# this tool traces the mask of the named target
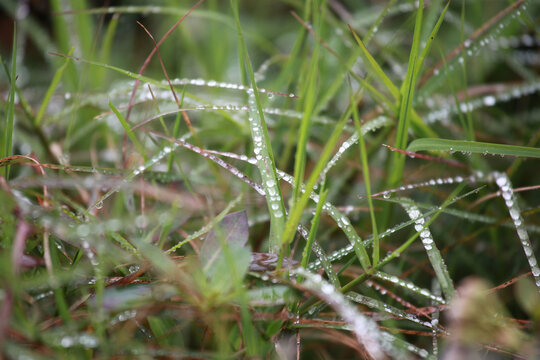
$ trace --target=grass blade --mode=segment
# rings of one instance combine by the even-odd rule
[[[419,72],[418,55],[419,48],[423,14],[423,0],[420,0],[418,7],[412,45],[410,53],[408,67],[405,80],[401,88],[400,95],[400,102],[398,126],[395,143],[395,147],[399,149],[405,149],[407,142],[409,129],[410,117],[417,77]],[[390,167],[392,169],[389,181],[390,188],[401,182],[405,160],[405,156],[399,152],[395,152]]]
[[[141,153],[144,159],[144,161],[147,161],[146,151],[145,148],[138,139],[126,121],[124,117],[118,110],[110,100],[109,102],[109,106],[116,116],[120,122],[126,133],[140,153]]]
[[[326,165],[332,154],[333,149],[348,119],[351,109],[356,104],[349,104],[349,108],[344,113],[334,129],[323,150],[318,161],[313,170],[305,186],[305,191],[299,199],[294,205],[290,212],[281,241],[281,245],[288,245],[292,240],[295,232],[308,201],[313,191],[315,185],[321,173]],[[360,241],[353,243],[358,258],[363,268],[367,269],[372,265],[365,249]],[[342,227],[346,225],[350,225],[347,220],[345,225],[340,219],[337,226]]]
[[[65,58],[64,62],[60,68],[56,72],[49,86],[36,116],[34,120],[35,125],[39,126],[44,115],[48,105],[54,92],[59,84],[63,74],[68,65],[71,61],[70,56],[74,53],[74,48],[71,48],[70,52],[68,53],[68,57]]]
[[[301,192],[300,189],[301,185],[304,181],[304,175],[306,163],[306,149],[312,122],[312,116],[315,107],[317,94],[317,78],[319,59],[319,42],[315,42],[311,57],[309,69],[306,75],[307,81],[303,82],[303,88],[300,92],[303,98],[303,116],[300,125],[300,129],[297,135],[298,139],[296,146],[296,152],[294,166],[295,187],[292,199],[292,204],[294,204],[300,196]],[[324,11],[319,17],[319,12],[316,8],[313,13],[315,26],[320,30],[320,17],[324,16]]]
[[[473,141],[459,140],[458,140],[423,138],[412,141],[407,148],[407,151],[437,151],[462,152],[466,154],[473,153],[477,153],[487,155],[492,155],[524,157],[540,158],[540,148],[536,148],[521,146],[490,143]]]
[[[10,80],[9,100],[6,104],[6,121],[4,130],[2,158],[8,157],[12,155],[12,149],[14,125],[15,99],[17,61],[17,39],[16,22],[14,26],[12,53],[12,63],[11,74],[6,74]],[[9,180],[10,166],[6,166],[4,169],[4,179]]]
[[[357,135],[358,137],[359,150],[366,193],[371,220],[373,237],[373,253],[372,258],[373,264],[377,264],[379,261],[379,254],[380,248],[377,224],[372,201],[370,179],[367,155],[362,128],[360,122],[357,108],[353,105],[353,117]],[[352,90],[349,85],[349,89],[351,97],[351,104],[356,104],[357,102],[352,94]]]
[[[283,236],[285,221],[285,210],[275,166],[273,153],[259,93],[254,74],[241,27],[238,10],[238,0],[231,0],[231,5],[235,18],[238,34],[239,45],[242,49],[242,55],[248,73],[252,88],[248,93],[249,99],[249,123],[253,140],[255,153],[266,196],[267,204],[271,219],[270,226],[270,252],[275,252],[279,249],[280,240]]]
[[[442,290],[445,295],[446,300],[449,302],[455,297],[455,291],[452,280],[449,274],[448,270],[440,252],[436,245],[428,226],[423,224],[425,221],[421,213],[415,205],[410,205],[404,204],[404,207],[411,219],[415,221],[415,230],[420,233],[420,237],[436,275]]]
[[[399,89],[397,88],[384,72],[380,66],[370,53],[366,47],[363,42],[356,34],[352,27],[349,24],[349,28],[361,50],[361,55],[364,60],[366,64],[370,66],[372,71],[373,75],[383,82],[394,98],[399,99],[400,95]]]

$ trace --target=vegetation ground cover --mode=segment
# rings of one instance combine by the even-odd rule
[[[535,1],[401,1],[235,1],[122,1],[53,0],[42,4],[24,1],[1,0],[0,7],[9,30],[2,37],[0,88],[0,347],[5,358],[356,358],[529,359],[539,356],[540,268],[537,263],[540,227],[538,98],[540,57],[539,6]]]

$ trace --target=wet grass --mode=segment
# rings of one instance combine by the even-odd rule
[[[362,2],[314,1],[294,2],[199,1],[179,6],[172,0],[149,6],[125,2],[116,7],[94,8],[86,1],[51,1],[48,9],[25,8],[25,3],[5,0],[0,5],[10,19],[18,18],[2,49],[1,99],[0,282],[0,345],[6,358],[376,358],[533,358],[538,355],[540,269],[537,262],[539,243],[538,103],[540,58],[539,5],[532,1],[452,1],[419,1],[420,9],[411,1]],[[45,13],[50,22],[37,21]]]

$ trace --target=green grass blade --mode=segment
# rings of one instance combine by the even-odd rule
[[[421,240],[435,273],[447,301],[451,301],[455,295],[455,291],[452,280],[449,274],[447,267],[439,250],[436,245],[434,239],[428,226],[423,224],[425,221],[417,206],[413,205],[404,204],[404,207],[412,220],[415,220],[415,229],[420,235]]]
[[[399,102],[402,97],[398,88],[391,81],[368,51],[364,43],[359,38],[351,27],[349,27],[361,50],[361,54],[366,62],[370,65],[376,77],[380,79],[390,91],[395,100]],[[393,112],[392,113],[397,114],[400,109],[389,101],[386,97],[363,79],[358,76],[354,72],[350,71],[351,75],[356,80],[360,82],[377,102]],[[410,114],[413,127],[415,131],[426,136],[436,137],[436,133],[427,126],[413,109],[411,109]],[[345,64],[342,60],[341,64]]]
[[[289,244],[292,240],[306,206],[316,183],[321,173],[326,165],[332,154],[333,149],[348,119],[351,109],[356,104],[350,104],[348,108],[344,113],[342,117],[336,125],[333,132],[327,142],[305,186],[305,191],[299,199],[294,205],[290,212],[285,228],[281,242],[284,245]],[[357,256],[364,269],[368,269],[371,265],[368,255],[361,241],[353,243]],[[345,224],[338,222],[343,227]]]
[[[72,59],[84,63],[100,67],[111,70],[131,78],[146,82],[162,89],[170,89],[169,85],[165,84],[160,81],[154,79],[143,75],[139,75],[136,73],[111,65],[102,62],[90,60],[85,59],[73,56],[68,56]],[[67,55],[58,53],[49,53],[52,55],[63,57],[68,57]]]
[[[437,139],[427,138],[413,140],[407,148],[407,151],[437,151],[462,152],[466,154],[473,153],[477,153],[485,155],[492,155],[524,157],[540,158],[540,148],[527,147],[523,146],[500,144],[461,140]]]
[[[371,67],[373,75],[383,82],[394,98],[399,99],[400,95],[399,89],[397,88],[384,72],[380,66],[370,53],[366,47],[363,42],[357,35],[351,26],[349,24],[349,28],[361,50],[361,55],[367,65]]]
[[[206,225],[199,230],[190,235],[183,240],[167,250],[167,254],[173,252],[185,244],[191,241],[200,237],[208,232],[214,228],[234,207],[238,205],[242,198],[242,195],[240,195],[229,203],[223,211],[214,218]]]
[[[420,55],[418,61],[418,68],[421,69],[426,57],[428,54],[431,48],[434,39],[435,39],[442,24],[446,13],[450,4],[450,2],[449,1],[443,10],[428,39],[425,46]]]
[[[103,37],[102,43],[99,55],[99,60],[104,63],[110,63],[110,58],[111,50],[113,46],[114,38],[118,24],[119,20],[119,15],[114,15],[109,22],[106,29],[105,33]],[[101,71],[96,74],[97,79],[102,83],[105,78],[105,71]]]
[[[42,103],[35,118],[35,125],[38,126],[40,125],[48,105],[53,94],[59,84],[63,74],[68,65],[71,61],[70,56],[73,54],[74,48],[71,48],[70,52],[68,53],[68,57],[65,58],[64,62],[60,68],[56,72],[43,99]]]
[[[303,268],[307,268],[309,262],[309,258],[311,253],[313,244],[316,236],[320,218],[322,213],[324,203],[326,202],[326,198],[328,194],[328,190],[324,189],[324,185],[321,185],[321,191],[319,197],[319,201],[317,204],[316,212],[312,220],[312,225],[310,229],[308,240],[304,248],[302,255],[301,265]]]
[[[126,121],[124,117],[118,110],[110,100],[109,102],[109,106],[116,116],[120,122],[126,133],[140,153],[143,155],[144,161],[147,161],[146,151],[144,147],[131,129],[129,125]]]
[[[423,14],[423,0],[420,0],[417,13],[412,45],[410,53],[408,67],[405,79],[400,91],[401,99],[400,103],[398,125],[395,143],[395,147],[399,149],[405,149],[407,142],[409,129],[410,117],[417,77],[419,71],[418,64],[418,54],[419,48]],[[391,165],[392,170],[389,181],[390,187],[393,187],[401,181],[405,160],[405,155],[395,151]]]
[[[315,42],[311,58],[309,69],[306,75],[307,81],[303,82],[303,88],[300,92],[303,96],[303,116],[300,125],[300,129],[297,135],[296,151],[294,169],[295,186],[292,200],[294,204],[301,194],[301,186],[304,181],[304,175],[306,163],[306,156],[307,144],[311,128],[313,114],[316,102],[319,58],[319,42]],[[324,16],[324,10],[322,15],[317,9],[313,12],[314,22],[320,33],[320,17]],[[294,129],[289,130],[294,132]]]
[[[62,1],[58,0],[51,0],[50,4],[52,12],[57,14],[52,17],[53,26],[55,38],[57,42],[57,49],[63,53],[67,53],[72,46],[70,43],[70,35],[72,32],[69,27],[64,15],[58,14],[66,9]],[[79,76],[76,64],[72,63],[67,65],[66,82],[66,88],[71,91],[76,90],[79,80]]]
[[[4,126],[3,151],[2,158],[7,157],[12,155],[12,149],[14,125],[15,99],[17,60],[17,37],[16,24],[15,22],[13,35],[12,58],[12,63],[11,74],[6,74],[10,80],[9,100],[6,105],[6,121]],[[6,166],[4,169],[4,179],[9,180],[10,166]]]
[[[372,258],[373,264],[377,264],[379,260],[379,254],[380,248],[377,224],[371,194],[371,190],[369,170],[367,155],[362,127],[360,123],[357,107],[353,105],[353,117],[355,126],[359,141],[358,141],[364,181],[366,192],[372,227],[373,239],[373,251]],[[349,87],[351,94],[351,103],[356,104],[357,102],[352,93],[352,89]]]
[[[285,210],[275,166],[274,158],[269,135],[264,116],[262,105],[250,59],[240,23],[237,0],[231,0],[231,6],[233,10],[237,28],[239,40],[239,45],[243,49],[242,53],[251,84],[252,88],[249,92],[249,123],[254,144],[254,151],[256,155],[258,166],[266,196],[267,205],[270,213],[270,251],[274,252],[278,250],[284,229]]]

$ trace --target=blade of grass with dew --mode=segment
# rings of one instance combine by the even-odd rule
[[[339,54],[335,51],[306,23],[293,12],[292,14],[315,38],[319,42],[337,59],[340,64],[346,71],[350,73],[353,78],[357,81],[368,91],[375,101],[379,103],[383,108],[390,109],[394,114],[397,110],[397,107],[381,92],[374,87],[367,81],[351,70],[350,66],[343,60]]]
[[[349,28],[361,49],[363,49],[361,53],[364,59],[372,68],[374,76],[378,77],[387,87],[396,101],[399,102],[403,101],[400,92],[387,76],[369,52],[366,47],[355,33],[350,25]],[[367,84],[367,81],[361,78],[352,71],[349,70],[354,79],[361,83],[366,89],[375,100],[383,101],[382,106],[383,104],[397,116],[400,109],[396,105],[391,103],[383,94],[379,92],[372,86]],[[411,108],[411,118],[413,127],[417,132],[426,136],[436,137],[436,133],[422,121],[418,114]]]
[[[73,319],[71,316],[67,303],[63,287],[59,285],[61,285],[58,275],[64,273],[63,268],[58,255],[59,249],[56,244],[57,239],[51,238],[49,244],[50,253],[51,257],[51,272],[47,272],[48,281],[46,279],[43,283],[49,283],[53,290],[56,304],[60,317],[65,323],[69,324],[73,324]]]
[[[438,281],[447,301],[449,302],[455,297],[455,291],[452,280],[450,276],[446,265],[439,250],[436,245],[434,239],[428,226],[424,226],[425,221],[417,206],[413,205],[403,204],[404,209],[412,220],[415,220],[415,229],[420,235],[421,240],[436,275]]]
[[[340,211],[328,202],[324,202],[322,205],[322,209],[328,213],[337,223],[341,220],[343,227],[342,229],[352,244],[356,244],[361,241],[361,240],[348,220]],[[313,241],[310,249],[318,256],[318,263],[322,266],[330,281],[338,287],[339,283],[338,277],[334,271],[330,262],[321,246],[315,241]],[[211,151],[206,151],[219,155],[243,161],[256,166],[257,164],[257,159],[249,158],[232,153]],[[283,180],[294,186],[294,180],[292,176],[277,169],[278,176]],[[298,225],[298,230],[301,236],[309,243],[309,233],[302,225]],[[261,186],[251,181],[246,183],[260,194],[265,195],[264,191]],[[313,193],[310,198],[318,205],[321,201],[318,195]],[[302,185],[302,191],[306,190]]]
[[[316,236],[319,223],[323,208],[323,204],[326,202],[326,198],[328,194],[328,190],[324,187],[324,181],[321,185],[319,195],[319,201],[318,201],[315,214],[313,218],[308,238],[302,254],[301,266],[306,269],[309,262],[309,259]],[[333,285],[337,288],[342,287],[338,284],[336,284],[332,280]],[[302,279],[298,279],[299,282]]]
[[[33,123],[37,126],[40,126],[41,122],[51,98],[60,82],[61,79],[66,68],[71,61],[71,57],[66,57],[61,67],[56,71],[44,97],[40,107],[36,116]],[[72,56],[74,50],[72,47],[67,56]]]
[[[373,203],[371,195],[370,176],[367,155],[363,133],[359,118],[357,107],[353,105],[352,107],[353,111],[353,118],[359,141],[358,140],[364,182],[372,226],[373,240],[372,248],[373,246],[372,260],[373,264],[379,263],[380,249],[377,224],[373,206]],[[352,89],[349,82],[349,91],[351,100],[351,104],[356,104],[357,102],[352,92]]]
[[[448,197],[446,201],[442,205],[437,208],[437,210],[429,220],[427,220],[424,226],[426,227],[433,223],[443,211],[447,207],[460,199],[477,192],[480,189],[476,189],[458,197],[457,194],[465,187],[465,183],[460,183]],[[379,268],[393,259],[401,255],[401,253],[407,249],[421,233],[415,233],[407,240],[401,245],[382,260],[377,268]],[[397,202],[401,203],[407,199],[397,199],[395,200],[391,200],[389,201]]]
[[[144,158],[144,162],[148,160],[146,154],[145,148],[144,147],[140,142],[127,123],[124,117],[112,103],[113,102],[109,101],[109,106],[116,116],[129,137],[135,146]]]
[[[540,158],[540,148],[527,147],[523,146],[500,144],[460,140],[439,139],[423,138],[412,141],[407,148],[407,151],[442,151],[470,153],[478,153],[486,155],[492,155],[524,157]]]
[[[506,173],[493,172],[491,176],[499,188],[501,193],[501,196],[505,201],[510,216],[514,225],[532,274],[534,278],[536,287],[540,292],[540,268],[532,247],[528,233],[524,225],[524,220],[521,214],[521,211],[510,180],[506,174]]]
[[[108,235],[112,238],[125,250],[134,255],[138,254],[138,250],[126,239],[117,233],[111,231]]]
[[[370,66],[372,72],[371,74],[380,80],[386,87],[390,92],[395,99],[400,99],[400,94],[399,90],[388,77],[384,72],[377,62],[370,53],[363,42],[358,36],[352,27],[349,24],[349,28],[354,38],[362,51],[360,53],[365,63]]]
[[[17,67],[17,32],[16,23],[14,23],[14,31],[13,36],[11,74],[7,74],[10,81],[9,99],[6,104],[6,119],[4,131],[2,151],[3,151],[1,158],[8,157],[12,155],[13,132],[14,128],[15,98],[15,85],[17,77],[16,73]],[[5,180],[9,180],[10,166],[6,166],[3,171]]]
[[[421,320],[415,315],[411,314],[396,307],[387,304],[380,300],[375,299],[355,292],[349,292],[345,295],[347,299],[353,302],[361,304],[373,309],[375,309],[382,313],[386,313],[386,314],[400,318],[428,328],[432,330],[438,331],[441,330],[437,328],[429,321],[425,321]]]
[[[383,358],[385,354],[397,355],[392,345],[382,333],[374,321],[364,316],[351,304],[347,298],[319,276],[312,273],[302,268],[299,268],[295,270],[296,275],[301,275],[306,279],[301,285],[315,293],[337,312],[351,327],[356,336],[359,343],[363,345],[370,355],[377,359]]]
[[[238,196],[228,204],[224,210],[215,217],[206,225],[201,228],[201,229],[190,235],[183,240],[167,250],[167,253],[171,253],[185,244],[205,234],[214,228],[234,207],[238,205],[242,198],[242,194]]]
[[[242,49],[241,63],[245,63],[251,84],[252,88],[248,93],[249,99],[249,123],[252,134],[254,145],[254,151],[258,162],[258,166],[266,196],[267,206],[270,213],[270,252],[277,252],[280,246],[280,240],[283,236],[285,224],[284,218],[286,213],[276,171],[273,153],[262,106],[252,66],[243,34],[240,22],[238,4],[238,0],[231,0],[231,6],[234,14],[238,35],[239,45]]]
[[[315,42],[313,48],[309,68],[306,75],[306,80],[302,83],[300,92],[303,99],[303,116],[300,125],[299,131],[296,135],[297,140],[296,145],[296,152],[294,164],[294,171],[295,185],[292,198],[292,205],[294,209],[294,204],[300,196],[301,192],[300,189],[301,185],[304,181],[304,175],[306,164],[306,157],[307,143],[311,129],[312,117],[316,101],[317,93],[317,77],[319,61],[319,42]],[[320,32],[321,23],[320,19],[324,16],[324,10],[322,14],[316,9],[313,12],[313,20],[316,27]],[[316,2],[312,5],[316,8],[319,2]],[[288,131],[294,132],[295,128]],[[325,7],[324,4],[319,6]]]
[[[441,25],[442,25],[445,15],[449,7],[450,3],[450,1],[449,1],[441,13],[441,14],[432,31],[430,34],[425,46],[424,47],[418,59],[418,68],[421,69],[423,64],[424,64],[425,59],[429,53],[430,50],[433,42],[437,35]]]
[[[299,199],[294,205],[290,212],[281,241],[282,246],[289,244],[292,240],[295,232],[308,201],[313,191],[316,182],[330,157],[340,135],[348,119],[348,115],[351,110],[351,106],[355,106],[355,104],[350,104],[340,119],[330,137],[327,141],[318,161],[315,166],[305,186],[305,191]],[[367,270],[371,265],[367,252],[360,241],[355,247],[357,256],[363,268]],[[345,224],[340,218],[337,222],[339,227],[350,225],[347,219]]]
[[[442,213],[445,208],[462,199],[470,195],[478,192],[480,188],[475,189],[460,196],[455,196],[461,191],[465,185],[461,183],[450,195],[444,203],[432,212],[428,212],[423,216],[425,217],[433,213],[433,216],[427,220],[425,226],[429,226]],[[372,270],[376,276],[377,270],[380,269],[392,260],[397,257],[410,246],[419,235],[418,233],[415,233],[397,249],[383,259],[377,264],[375,264]],[[368,274],[362,274],[345,285],[340,290],[340,292],[344,293],[350,290],[355,286],[363,282],[367,279]],[[307,312],[310,307],[319,305],[321,303],[306,302],[300,309],[301,314]],[[425,295],[433,295],[428,291],[426,290],[418,294]],[[399,198],[394,200],[387,200],[385,201],[399,202]],[[444,299],[434,300],[444,304]],[[406,224],[413,224],[412,219]],[[400,280],[396,277],[391,279],[397,281]],[[403,287],[407,287],[406,283]]]
[[[320,112],[335,95],[338,90],[343,84],[343,75],[348,72],[357,60],[362,50],[359,48],[355,48],[353,52],[349,57],[336,75],[334,80],[331,85],[322,90],[322,94],[315,110],[316,113]],[[382,22],[388,14],[389,11],[394,5],[397,0],[390,0],[374,22],[370,26],[368,31],[362,40],[366,46],[367,46],[380,26]]]
[[[345,215],[329,202],[325,202],[323,205],[323,209],[336,223],[341,229],[346,236],[350,243],[351,251],[356,253],[358,258],[362,258],[364,253],[368,259],[365,249],[366,243],[362,241],[355,229],[351,224],[349,219]],[[278,170],[279,177],[293,186],[294,181],[293,177],[288,174]],[[310,197],[314,202],[318,204],[320,200],[318,195],[312,193]],[[327,264],[323,264],[324,269],[328,274],[332,274],[332,270]],[[305,186],[303,190],[305,194]]]

